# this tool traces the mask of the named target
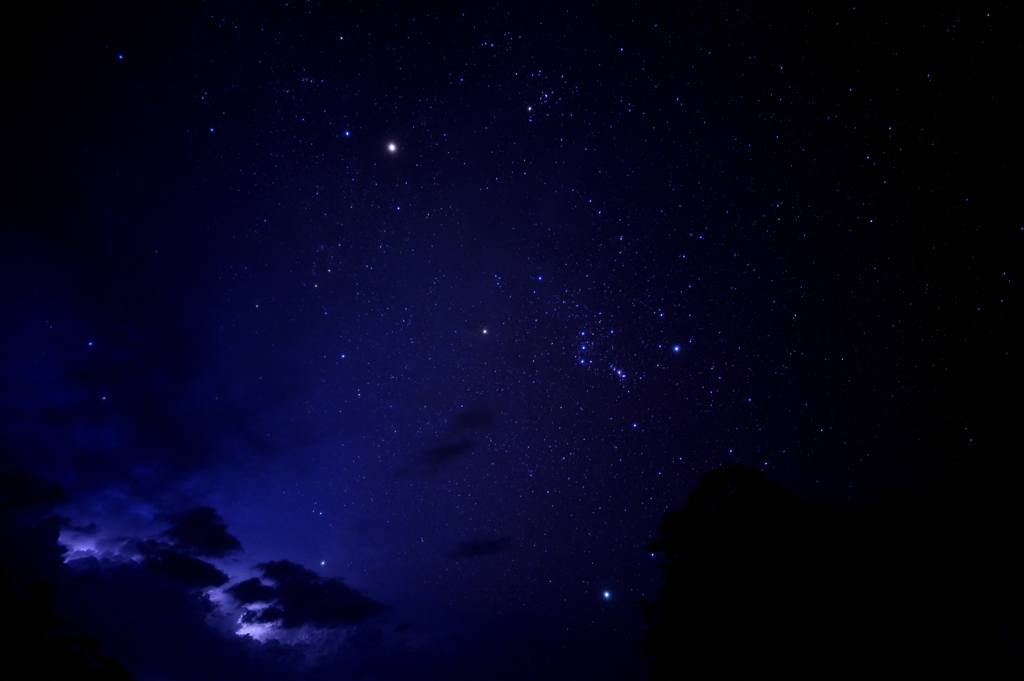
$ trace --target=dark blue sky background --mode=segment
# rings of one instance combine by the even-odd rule
[[[974,5],[901,16],[885,3],[841,7],[725,5],[429,8],[215,2],[153,9],[132,4],[75,10],[46,9],[8,28],[0,249],[3,466],[63,486],[62,564],[43,529],[10,571],[52,570],[61,612],[141,678],[642,678],[636,601],[657,594],[657,560],[646,548],[666,510],[681,505],[703,471],[744,462],[808,496],[861,503],[880,487],[914,488],[942,476],[1006,402],[1021,226],[1007,217],[1019,133],[1007,134],[1021,63],[1007,8]],[[247,601],[235,586],[254,576],[278,590]],[[183,518],[193,518],[204,544],[182,539]]]

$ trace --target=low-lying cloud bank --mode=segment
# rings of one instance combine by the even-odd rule
[[[34,631],[32,621],[49,617],[54,626],[40,631],[35,642],[44,645],[57,634],[81,637],[96,649],[75,654],[91,663],[114,658],[141,678],[248,679],[313,678],[329,672],[360,678],[392,660],[401,667],[412,652],[384,635],[383,622],[372,622],[389,608],[336,578],[325,577],[288,559],[257,564],[254,569],[260,576],[233,582],[217,562],[228,556],[244,558],[243,548],[214,509],[205,506],[167,517],[171,527],[149,538],[118,537],[95,543],[91,549],[71,552],[59,542],[62,535],[81,541],[103,535],[101,526],[76,526],[68,519],[52,514],[56,505],[69,501],[63,489],[23,470],[0,477],[0,541],[19,550],[6,553],[0,565],[3,586],[24,621],[12,623],[23,631]],[[249,633],[253,623],[259,623],[259,637]],[[52,586],[30,586],[43,582]]]

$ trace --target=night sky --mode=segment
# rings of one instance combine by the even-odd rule
[[[314,2],[211,3],[34,9],[5,28],[0,240],[0,471],[33,501],[5,519],[5,570],[16,580],[48,579],[57,585],[56,610],[141,679],[466,678],[644,679],[636,601],[657,596],[659,558],[647,549],[665,512],[681,506],[703,472],[741,462],[811,498],[863,505],[880,488],[915,489],[948,475],[1018,404],[1016,272],[1020,263],[1019,174],[1020,37],[1009,8],[968,2],[899,15],[890,3],[573,5],[507,3],[446,9]]]

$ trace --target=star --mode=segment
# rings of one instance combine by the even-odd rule
[[[609,599],[610,599],[610,595],[611,595],[609,591],[605,591],[604,593],[603,591],[603,596],[606,600]]]

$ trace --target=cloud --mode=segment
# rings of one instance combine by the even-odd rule
[[[84,526],[68,525],[68,529],[83,536],[96,536],[99,532],[99,527],[95,522],[91,522]]]
[[[228,576],[211,564],[179,551],[163,548],[154,542],[146,542],[139,545],[145,557],[143,563],[144,567],[152,573],[183,584],[189,587],[198,588],[221,586],[229,581]]]
[[[16,498],[18,484],[0,485],[15,512],[0,514],[0,536],[7,539],[2,545],[19,547],[0,556],[0,565],[17,559],[24,569],[7,572],[17,584],[48,579],[56,585],[56,609],[67,621],[69,634],[93,634],[102,644],[101,650],[143,678],[186,679],[197,681],[316,681],[335,677],[363,681],[374,679],[429,679],[522,678],[536,671],[530,658],[525,661],[521,651],[539,649],[551,637],[531,625],[525,628],[532,640],[516,634],[519,624],[502,624],[503,636],[493,637],[489,626],[470,625],[476,637],[467,642],[438,631],[435,642],[413,645],[405,633],[414,628],[421,638],[434,633],[402,619],[397,626],[372,619],[388,608],[335,579],[325,578],[295,563],[282,561],[259,564],[259,575],[226,588],[227,596],[201,587],[225,579],[215,567],[169,543],[169,534],[144,541],[122,538],[126,551],[111,553],[112,558],[93,555],[64,563],[57,535],[62,526],[91,536],[105,532],[102,527],[73,527],[61,519],[46,520],[51,501],[65,498],[61,492],[36,476],[19,477],[25,488],[41,491]],[[239,624],[279,630],[264,640],[239,630]]]
[[[413,463],[395,473],[395,477],[417,476],[426,477],[438,474],[447,463],[472,451],[475,446],[474,441],[467,439],[444,444],[426,449],[420,452]]]
[[[241,622],[246,624],[257,623],[275,623],[284,618],[284,611],[280,608],[276,606],[270,606],[262,610],[257,610],[245,609],[240,619]]]
[[[333,628],[357,624],[385,611],[387,607],[351,588],[338,579],[325,578],[302,566],[287,560],[258,563],[264,579],[271,581],[270,586],[253,577],[225,590],[240,604],[268,603],[268,607],[261,610],[247,609],[243,617],[244,622],[276,623],[286,629],[308,625],[320,628]]]
[[[231,587],[227,590],[237,601],[243,604],[250,604],[260,602],[269,603],[275,599],[276,593],[273,587],[265,585],[257,578],[254,577],[239,583]]]
[[[39,476],[16,469],[13,473],[0,474],[0,546],[6,547],[0,554],[0,573],[5,572],[16,581],[35,582],[42,580],[55,580],[60,571],[65,550],[57,542],[57,537],[68,519],[52,515],[54,505],[65,502],[68,497],[61,487],[50,483]],[[3,459],[4,452],[0,450],[0,467],[7,468]]]
[[[131,491],[129,497],[149,500],[165,493],[171,486],[192,484],[196,473],[229,461],[262,460],[280,451],[279,442],[307,443],[325,435],[328,430],[315,420],[293,417],[295,397],[302,388],[298,371],[263,367],[258,381],[239,365],[219,363],[221,349],[208,347],[195,324],[182,325],[177,296],[163,298],[151,289],[146,272],[124,272],[125,263],[112,262],[108,252],[72,268],[54,269],[30,253],[23,266],[48,283],[32,294],[33,285],[3,276],[3,281],[23,288],[0,301],[0,316],[12,322],[0,342],[0,432],[11,461],[64,487],[80,507],[99,506],[95,500],[113,489]],[[108,515],[125,515],[122,508]],[[112,524],[100,517],[101,526]]]
[[[487,407],[480,407],[456,413],[451,419],[450,424],[453,431],[460,433],[468,430],[485,427],[494,423],[497,416],[496,412]]]
[[[501,537],[493,540],[489,539],[483,539],[462,543],[453,553],[454,556],[461,557],[477,557],[493,555],[511,548],[512,546],[511,538],[507,537]]]
[[[64,503],[68,500],[67,494],[61,486],[50,483],[40,477],[25,471],[20,470],[13,473],[0,476],[0,513],[6,513],[29,510],[37,510],[49,511],[53,506]]]
[[[87,558],[67,563],[68,577],[59,585],[58,607],[62,615],[77,626],[85,626],[103,642],[103,649],[142,678],[256,680],[284,678],[287,668],[295,668],[303,654],[283,646],[268,648],[247,637],[236,636],[229,627],[219,626],[224,616],[208,595],[182,581],[153,569],[153,563]],[[278,664],[271,653],[290,654],[291,659]]]
[[[190,510],[173,518],[174,525],[162,534],[172,540],[176,548],[187,551],[195,556],[214,557],[222,557],[241,550],[241,545],[238,539],[228,533],[226,525],[214,509],[207,507]]]

